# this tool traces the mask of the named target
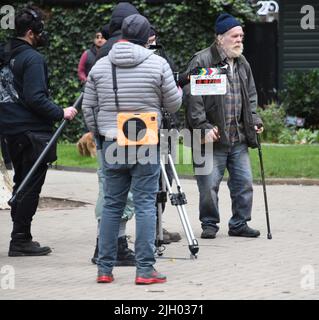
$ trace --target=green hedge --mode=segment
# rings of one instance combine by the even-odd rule
[[[295,72],[297,71],[287,73],[284,78],[285,88],[281,93],[282,104],[288,115],[293,116],[297,116],[305,119],[305,128],[319,129],[319,69],[312,69],[312,70],[300,72]]]
[[[50,90],[55,102],[64,107],[71,105],[79,94],[80,86],[77,76],[77,65],[83,51],[90,46],[92,37],[97,28],[109,22],[112,9],[117,2],[113,1],[112,3],[102,4],[87,4],[75,8],[65,7],[40,7],[46,12],[48,17],[46,27],[50,34],[50,46],[44,50],[49,67]],[[221,0],[203,0],[201,1],[186,1],[180,4],[167,3],[163,5],[147,5],[142,1],[132,1],[139,11],[146,16],[157,29],[162,43],[168,54],[182,71],[194,53],[208,46],[212,43],[214,36],[213,32],[215,19],[217,15],[225,10]],[[252,9],[245,0],[235,1],[227,1],[233,6],[227,11],[244,21],[254,19],[255,15]],[[79,117],[65,129],[62,139],[75,142],[83,132],[83,119]],[[5,38],[7,31],[0,30],[0,41]]]

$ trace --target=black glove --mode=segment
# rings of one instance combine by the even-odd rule
[[[198,72],[199,74],[201,68],[199,67],[195,67],[194,69],[190,70],[190,72],[186,73],[188,72],[180,73],[179,76],[177,85],[178,84],[182,89],[185,85],[189,84],[190,80],[190,76],[193,75],[198,75]]]
[[[200,67],[197,67],[193,68],[191,71],[190,69],[189,76],[194,75],[199,75],[200,72],[202,68]]]

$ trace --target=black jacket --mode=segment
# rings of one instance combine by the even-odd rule
[[[221,146],[231,146],[225,131],[225,117],[224,112],[225,96],[219,95],[196,96],[190,95],[190,85],[184,86],[184,103],[186,107],[186,126],[191,129],[202,129],[202,138],[206,129],[211,129],[216,125],[219,129],[221,137],[219,141],[215,143],[216,147]],[[254,81],[250,65],[242,54],[238,59],[238,66],[241,89],[242,103],[242,119],[244,126],[244,130],[248,146],[255,148],[258,146],[256,139],[256,134],[254,126],[258,124],[263,124],[256,112],[257,104],[257,95]],[[188,67],[188,72],[196,67],[201,67],[205,68],[221,66],[221,59],[215,44],[195,54]]]
[[[139,13],[137,9],[131,4],[127,2],[122,2],[118,4],[117,4],[114,9],[112,13],[111,18],[109,25],[110,38],[108,40],[100,49],[97,55],[96,60],[96,61],[105,56],[107,56],[113,45],[116,42],[122,38],[121,31],[122,23],[125,18],[131,15]]]
[[[85,71],[86,77],[89,73],[89,72],[92,68],[96,61],[96,58],[98,51],[95,45],[93,44],[90,49],[88,49],[86,50],[87,54],[87,58],[85,64]]]
[[[63,109],[55,104],[49,99],[47,65],[42,55],[25,41],[18,39],[12,39],[9,43],[12,55],[14,51],[24,46],[25,50],[19,53],[11,59],[10,63],[14,77],[14,86],[19,96],[19,103],[8,102],[0,104],[0,133],[4,135],[12,135],[22,133],[26,131],[52,131],[54,122],[63,119]]]

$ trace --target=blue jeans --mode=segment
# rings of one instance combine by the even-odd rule
[[[101,220],[101,224],[99,242],[99,251],[98,268],[101,273],[111,273],[116,261],[117,255],[117,239],[120,220],[127,201],[127,196],[130,189],[133,195],[133,200],[135,209],[136,227],[135,253],[137,272],[140,274],[151,272],[155,263],[154,250],[156,223],[156,198],[158,190],[158,183],[160,171],[159,158],[159,152],[158,152],[157,163],[153,164],[142,164],[138,162],[135,164],[128,164],[126,160],[124,164],[110,164],[104,157],[103,162],[103,166],[105,170],[105,179],[104,190],[105,200]],[[106,154],[106,150],[115,142],[104,141],[103,144],[103,154]]]
[[[102,214],[104,202],[104,192],[103,185],[105,182],[105,171],[103,168],[103,154],[102,149],[97,149],[97,153],[98,167],[97,171],[98,179],[99,190],[98,197],[95,208],[95,215],[97,220],[100,220]],[[126,206],[123,213],[122,219],[123,221],[127,221],[131,219],[132,218],[134,214],[133,197],[131,192],[129,192],[128,195]]]
[[[235,229],[244,225],[251,220],[251,214],[253,197],[252,176],[247,144],[243,143],[238,143],[228,148],[219,147],[214,149],[213,158],[208,160],[213,162],[213,168],[211,173],[207,175],[197,175],[196,178],[200,196],[199,207],[201,224],[203,229],[209,227],[215,228],[217,232],[219,228],[217,225],[220,221],[218,202],[218,193],[220,184],[224,175],[226,167],[229,174],[228,183],[232,204],[232,216],[229,222],[229,229]]]

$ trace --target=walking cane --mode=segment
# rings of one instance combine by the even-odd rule
[[[264,171],[262,153],[261,144],[259,134],[255,134],[257,135],[258,149],[258,151],[260,163],[261,173],[263,189],[264,199],[266,216],[267,226],[267,237],[268,239],[272,239],[272,234],[271,234],[269,218],[268,204],[267,200],[266,187]]]
[[[15,193],[8,202],[8,203],[11,207],[17,200],[18,196],[28,183],[30,179],[34,173],[38,168],[43,161],[44,158],[50,149],[56,141],[62,132],[69,120],[64,119],[61,124],[56,131],[47,145],[42,152],[37,160],[32,167],[29,172],[20,185]],[[82,91],[80,95],[75,102],[72,107],[79,109],[81,105],[83,97],[83,93]]]

